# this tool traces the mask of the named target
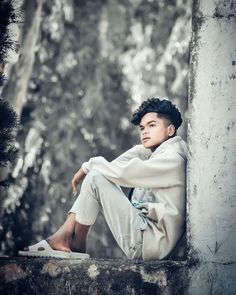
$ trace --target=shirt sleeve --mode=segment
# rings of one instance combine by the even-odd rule
[[[135,145],[135,146],[126,151],[119,156],[111,162],[112,164],[116,165],[116,163],[124,163],[129,161],[132,159],[137,157],[138,158],[145,159],[145,157],[147,158],[151,153],[141,145]],[[91,159],[96,159],[101,158],[103,157],[95,157],[91,158],[90,161],[84,163],[82,166],[83,171],[87,174],[91,169],[89,169],[89,167],[92,161],[91,160]]]
[[[151,154],[151,151],[143,147],[143,145],[136,145],[127,151],[122,154],[112,161],[112,163],[121,162],[119,163],[127,162],[134,158],[139,158],[143,160],[147,159]]]
[[[113,182],[124,187],[148,187],[152,188],[165,187],[169,187],[179,185],[183,185],[183,177],[185,161],[182,157],[175,152],[171,151],[166,151],[166,152],[146,160],[143,160],[138,157],[132,157],[127,154],[119,157],[111,162],[107,161],[104,157],[96,157],[92,158],[87,162],[82,165],[82,168],[86,173],[91,170],[96,170]],[[128,152],[134,152],[134,150]]]

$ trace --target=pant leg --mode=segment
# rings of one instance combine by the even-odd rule
[[[116,241],[128,258],[133,259],[142,257],[142,233],[140,229],[140,222],[142,222],[140,215],[140,211],[133,206],[124,194],[118,185],[114,184],[97,171],[90,171],[85,178],[82,184],[81,191],[70,211],[76,214],[76,221],[82,224],[88,225],[92,225],[96,220],[99,210],[101,210],[110,229]]]

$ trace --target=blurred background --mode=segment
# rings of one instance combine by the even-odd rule
[[[1,170],[1,179],[8,179],[11,184],[8,189],[0,188],[1,198],[0,255],[15,255],[18,249],[38,241],[50,235],[63,223],[74,200],[71,190],[71,179],[83,162],[93,156],[102,155],[109,161],[139,142],[138,130],[129,123],[132,113],[141,102],[150,97],[169,98],[181,110],[184,122],[178,132],[186,141],[187,100],[189,63],[189,48],[191,33],[191,0],[185,0],[59,0],[36,0],[28,1],[24,0],[22,8],[22,22],[13,29],[20,42],[20,49],[14,64],[9,64],[7,69],[8,81],[2,91],[2,95],[16,111],[20,121],[15,144],[19,151],[18,157],[13,164]],[[115,242],[102,216],[99,216],[96,225],[92,228],[88,240],[88,251],[92,257],[113,258],[120,258],[124,257]]]

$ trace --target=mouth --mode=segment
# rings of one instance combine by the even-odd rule
[[[150,139],[149,137],[145,137],[147,138],[143,138],[142,141],[143,142],[144,142]]]

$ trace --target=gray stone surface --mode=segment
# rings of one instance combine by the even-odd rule
[[[35,258],[2,258],[0,261],[0,294],[94,294],[184,294],[187,287],[187,262],[160,261],[145,262],[141,261],[117,260],[78,260],[45,259]]]

